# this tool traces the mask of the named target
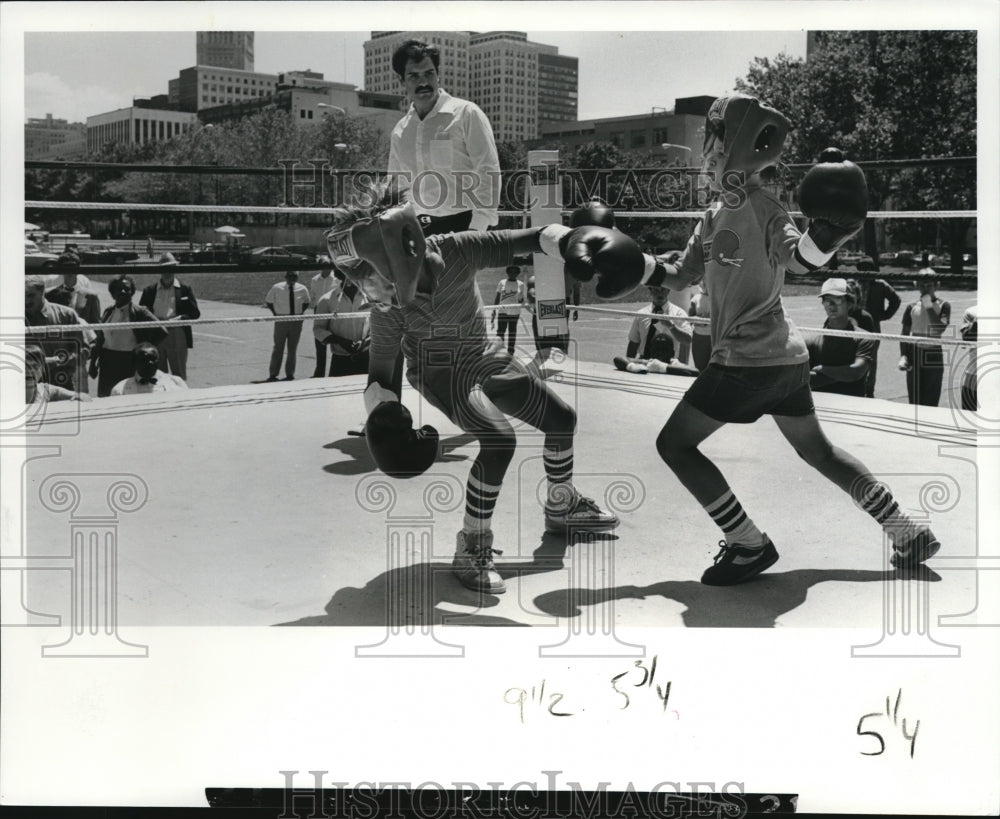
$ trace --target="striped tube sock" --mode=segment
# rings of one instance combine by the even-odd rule
[[[543,450],[543,461],[548,483],[548,495],[546,505],[547,511],[564,511],[576,495],[571,482],[573,470],[573,451],[572,446],[560,449],[545,446]]]
[[[493,513],[501,487],[484,484],[470,474],[467,484],[466,507],[463,522],[463,531],[470,533],[480,533],[490,528]]]
[[[762,547],[764,543],[764,536],[747,515],[731,490],[727,490],[725,494],[714,501],[704,506],[706,511],[724,532],[726,541],[729,545],[738,544],[743,547],[752,549]]]
[[[879,523],[886,532],[897,534],[903,533],[914,525],[907,515],[901,511],[888,488],[882,483],[875,482],[862,492],[860,496],[855,499],[855,503]]]

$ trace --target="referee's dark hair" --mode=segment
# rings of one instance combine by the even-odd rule
[[[440,52],[437,46],[418,40],[408,40],[400,45],[394,52],[392,58],[393,71],[403,80],[407,61],[420,62],[426,57],[430,57],[436,72],[439,70],[440,58]]]

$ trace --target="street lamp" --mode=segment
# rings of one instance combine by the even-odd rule
[[[661,148],[666,151],[673,149],[684,152],[686,153],[688,162],[690,162],[690,158],[692,153],[692,149],[685,145],[670,143],[661,143]]]
[[[347,113],[345,109],[341,107],[321,102],[316,105],[317,108],[328,109],[335,111],[346,117]],[[339,142],[332,145],[335,151],[340,154],[344,153],[348,147],[345,143]],[[330,114],[324,112],[324,118]]]

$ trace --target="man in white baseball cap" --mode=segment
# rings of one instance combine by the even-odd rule
[[[806,338],[806,345],[809,352],[811,369],[810,386],[814,392],[831,392],[864,397],[865,378],[875,354],[875,340],[817,334],[814,338]],[[827,315],[823,328],[865,333],[848,314],[855,300],[844,278],[831,278],[824,281],[821,288],[820,297]]]

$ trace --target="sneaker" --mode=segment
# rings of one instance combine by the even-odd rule
[[[492,548],[493,534],[490,529],[480,533],[468,533],[461,530],[457,536],[457,549],[453,562],[453,571],[463,586],[472,590],[494,594],[500,594],[506,591],[505,583],[494,565],[493,556],[503,553]]]
[[[719,586],[734,585],[750,579],[767,569],[777,561],[779,556],[771,540],[765,535],[764,547],[752,549],[737,545],[730,545],[724,540],[720,542],[720,550],[714,560],[714,564],[705,571],[701,579],[702,584]]]
[[[613,360],[614,365],[618,370],[632,373],[644,374],[648,372],[648,367],[644,364],[634,362],[622,357],[615,357]]]
[[[929,528],[924,527],[915,531],[911,529],[899,537],[898,543],[893,535],[893,550],[890,560],[891,565],[899,569],[915,568],[938,552],[940,548],[940,544]]]
[[[615,515],[604,511],[591,499],[576,493],[574,499],[567,505],[565,509],[559,510],[546,507],[545,514],[545,529],[549,532],[584,531],[601,531],[615,529],[619,524],[619,519]]]

